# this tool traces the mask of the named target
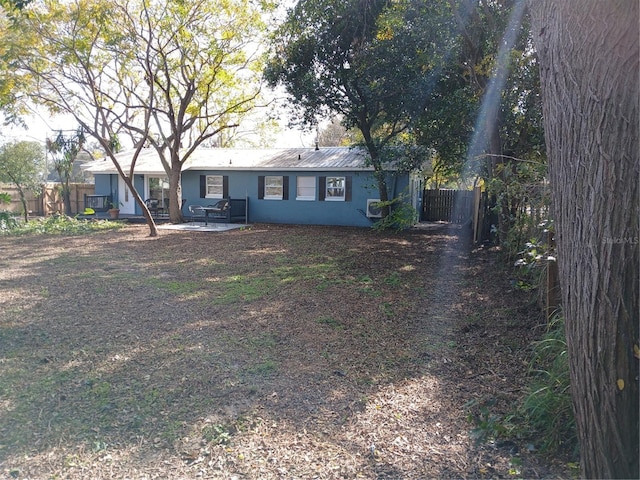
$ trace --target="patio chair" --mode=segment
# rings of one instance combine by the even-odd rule
[[[159,201],[156,199],[151,198],[145,200],[145,203],[148,209],[152,216],[157,217],[158,213],[159,209],[160,211],[161,209],[159,206]]]
[[[205,208],[205,226],[208,222],[208,220],[212,220],[214,222],[229,222],[229,199],[222,199],[212,205],[207,205]]]
[[[203,220],[205,219],[205,215],[202,206],[198,205],[189,205],[188,210],[189,210],[190,222],[194,222],[198,219]]]
[[[229,200],[227,199],[221,199],[223,200],[219,200],[216,204],[212,205],[207,205],[207,207],[210,211],[212,213],[216,216],[226,215],[226,212],[229,206]]]

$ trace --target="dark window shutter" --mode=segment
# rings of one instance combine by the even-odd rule
[[[346,176],[345,179],[345,201],[351,201],[352,199],[352,177],[350,176]]]
[[[289,198],[289,176],[283,176],[283,200],[288,200]]]
[[[229,198],[229,176],[225,175],[224,177],[223,175],[223,198]]]
[[[264,199],[265,187],[265,176],[258,176],[258,199]]]
[[[326,176],[320,176],[319,179],[319,198],[320,202],[325,200],[326,192]]]
[[[206,176],[204,175],[200,175],[200,198],[205,198],[206,196]]]

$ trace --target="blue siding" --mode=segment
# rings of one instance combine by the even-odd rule
[[[115,177],[115,182],[117,186],[117,177],[110,175],[95,175],[95,193],[98,195],[111,195],[113,200],[113,193],[111,187],[112,177]]]
[[[134,186],[136,190],[142,198],[142,200],[145,200],[144,193],[144,175],[134,174]],[[135,213],[138,215],[142,215],[142,210],[140,206],[136,202],[135,209]]]
[[[214,198],[200,198],[200,175],[225,175],[229,177],[229,197],[234,198],[249,198],[249,223],[258,223],[307,224],[350,226],[371,226],[372,220],[366,217],[367,199],[379,198],[376,184],[371,172],[318,171],[314,172],[276,171],[245,171],[210,170],[206,171],[185,171],[182,175],[182,190],[185,201],[185,212],[188,205],[206,205],[216,203]],[[319,201],[319,180],[321,176],[351,177],[352,183],[351,201]],[[289,200],[258,199],[258,180],[261,175],[289,176]],[[316,187],[315,200],[296,200],[297,176],[315,177]],[[118,176],[95,174],[96,194],[112,194],[117,194]],[[406,190],[409,183],[408,175],[388,178],[389,194],[392,198]],[[144,186],[144,179],[142,175],[136,175],[134,180],[137,191],[143,196]],[[138,205],[135,212],[140,213]]]

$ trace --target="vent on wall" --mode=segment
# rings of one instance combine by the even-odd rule
[[[380,200],[378,199],[367,199],[367,209],[366,211],[367,217],[372,218],[382,218],[382,212],[381,208],[377,205]]]

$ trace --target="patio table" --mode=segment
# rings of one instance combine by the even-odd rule
[[[225,214],[225,210],[218,207],[206,206],[202,206],[204,207],[201,207],[204,213],[205,223],[205,225],[208,225],[208,221],[209,215],[215,216],[216,214],[223,215]]]

